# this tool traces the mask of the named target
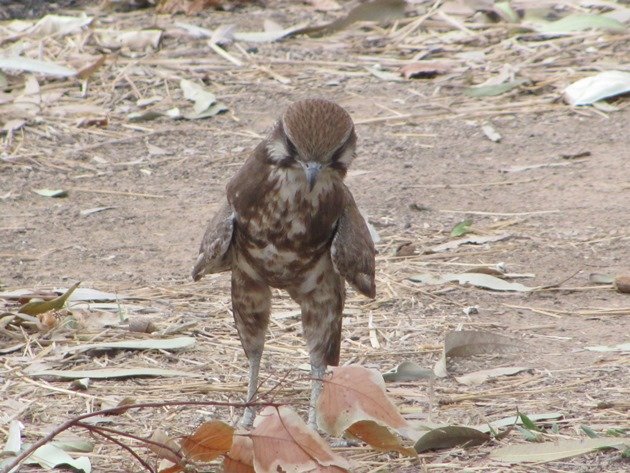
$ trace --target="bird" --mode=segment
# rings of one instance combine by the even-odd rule
[[[248,403],[256,396],[260,366],[271,309],[271,287],[285,290],[300,307],[303,332],[308,347],[311,369],[311,387],[307,425],[316,428],[316,404],[323,387],[322,380],[328,366],[338,366],[340,359],[342,316],[346,293],[345,281],[367,298],[375,298],[375,247],[368,226],[344,180],[349,167],[356,155],[357,136],[352,118],[344,108],[334,102],[319,97],[292,102],[226,186],[226,198],[207,226],[192,273],[193,280],[197,281],[207,274],[231,271],[231,303],[236,328],[249,365]],[[247,406],[240,421],[242,427],[251,427],[255,416],[254,407]]]

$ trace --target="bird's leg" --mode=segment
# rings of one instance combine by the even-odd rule
[[[247,395],[247,402],[251,402],[256,394],[258,386],[258,380],[261,357],[261,353],[259,354],[252,354],[252,356],[248,355],[249,369],[249,377]],[[256,413],[254,407],[250,406],[245,408],[244,413],[239,422],[239,426],[245,428],[249,428],[252,426]]]
[[[317,430],[316,411],[317,403],[323,387],[322,379],[325,373],[326,366],[317,365],[311,364],[311,375],[312,379],[311,384],[311,391],[309,404],[308,423],[309,427],[316,431]]]
[[[336,366],[339,362],[341,336],[342,314],[345,295],[344,281],[332,270],[330,271],[322,271],[321,283],[306,294],[290,294],[300,304],[302,315],[302,324],[310,355],[312,385],[309,406],[308,425],[317,431],[316,416],[317,401],[323,388],[322,379],[327,366]]]
[[[254,279],[233,267],[232,276],[232,299],[234,318],[241,342],[249,362],[249,375],[247,395],[247,402],[251,402],[257,393],[259,370],[270,313],[271,292],[268,286],[262,282]],[[256,413],[254,407],[248,405],[239,423],[240,427],[247,428],[252,426]]]

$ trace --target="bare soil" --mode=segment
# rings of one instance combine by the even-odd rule
[[[439,357],[445,333],[453,329],[484,330],[514,337],[529,347],[521,355],[491,355],[449,363],[453,375],[501,366],[526,365],[532,370],[472,387],[459,384],[452,378],[391,384],[390,395],[412,421],[475,425],[521,413],[561,412],[558,436],[583,437],[582,424],[600,433],[612,428],[628,428],[628,359],[622,353],[585,351],[585,347],[628,343],[630,296],[589,282],[589,273],[630,274],[630,164],[627,97],[616,104],[621,110],[607,115],[593,110],[573,110],[558,100],[510,109],[510,102],[523,99],[515,94],[462,102],[449,86],[436,93],[439,79],[386,82],[343,63],[362,64],[359,56],[378,56],[375,32],[356,29],[347,43],[344,34],[318,40],[298,38],[251,48],[252,61],[292,80],[285,85],[264,72],[227,67],[221,72],[187,65],[150,84],[121,80],[111,89],[113,110],[108,130],[82,129],[45,123],[23,133],[17,160],[0,162],[0,282],[6,289],[66,287],[79,280],[83,286],[135,297],[160,328],[184,325],[182,333],[197,337],[195,348],[176,356],[157,352],[113,352],[79,356],[54,367],[81,369],[114,366],[160,366],[195,372],[204,378],[97,380],[87,392],[70,391],[67,382],[27,378],[21,370],[71,342],[131,337],[121,328],[87,334],[30,334],[21,349],[3,356],[1,397],[29,405],[19,417],[31,442],[51,427],[111,399],[131,398],[140,401],[206,399],[241,401],[246,383],[246,362],[230,317],[229,274],[210,276],[194,285],[189,275],[206,222],[224,198],[224,185],[289,102],[315,95],[335,100],[348,109],[357,124],[360,150],[347,181],[360,207],[380,234],[376,302],[350,294],[344,325],[342,363],[360,363],[384,372],[407,359],[430,369]],[[361,446],[340,451],[356,463],[356,471],[599,471],[622,472],[630,467],[617,451],[597,452],[572,459],[536,465],[506,466],[487,457],[497,445],[423,453],[419,464]],[[306,373],[295,369],[308,362],[295,305],[279,290],[274,300],[275,317],[263,363],[264,391],[282,382],[278,396],[304,411],[309,388]],[[129,126],[118,111],[123,104],[137,99],[134,86],[146,97],[177,87],[176,77],[203,79],[230,112],[200,122],[159,120]],[[527,293],[503,293],[456,285],[424,286],[407,279],[420,272],[449,273],[502,262],[510,273],[532,273],[534,278],[518,280],[531,287],[561,285]],[[209,415],[235,421],[237,410],[188,408],[125,414],[113,422],[144,436],[160,425],[174,435],[185,434]],[[313,14],[308,6],[294,5],[285,10],[253,6],[228,13],[208,11],[195,18],[176,18],[213,28],[228,21],[249,30],[269,16],[290,25]],[[465,245],[448,252],[431,254],[425,250],[450,240],[450,229],[468,217],[479,234],[510,233],[509,239],[480,246]],[[140,467],[125,452],[102,442],[91,456],[95,471],[138,471]],[[108,13],[110,22],[139,29],[156,21],[153,16],[137,13]],[[68,198],[50,199],[31,192],[38,188],[68,189]],[[396,247],[409,241],[416,247],[413,256],[395,256]],[[492,143],[480,128],[490,122],[503,139]],[[523,436],[513,431],[501,444],[520,443]],[[369,318],[377,329],[378,347],[370,341]],[[537,164],[547,166],[505,173],[510,168]],[[112,208],[85,216],[80,211],[97,207]],[[166,38],[161,57],[166,57],[171,43]],[[476,305],[478,313],[466,314],[463,309]],[[17,343],[0,336],[0,346]],[[202,41],[188,47],[203,50]],[[8,426],[0,424],[0,439]]]

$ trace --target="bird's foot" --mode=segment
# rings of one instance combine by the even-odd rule
[[[243,415],[238,423],[238,427],[245,429],[250,429],[253,425],[256,414],[255,410],[251,407],[246,407]]]

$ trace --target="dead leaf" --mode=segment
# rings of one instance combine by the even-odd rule
[[[616,277],[613,284],[615,289],[619,292],[622,293],[630,293],[630,275],[621,275]]]
[[[104,206],[106,207],[98,207],[81,210],[80,213],[81,216],[86,216],[91,215],[95,213],[97,213],[108,210],[114,209],[117,207],[108,206]]]
[[[471,285],[477,287],[498,291],[529,292],[537,288],[526,286],[520,283],[512,282],[484,273],[480,273],[464,272],[466,273],[454,274],[437,275],[429,273],[414,275],[408,279],[412,281],[424,284],[434,285],[443,284],[449,282],[457,282],[462,285]]]
[[[389,429],[370,420],[358,421],[345,430],[349,434],[366,443],[376,450],[383,451],[395,451],[405,456],[413,457],[418,456],[414,448],[404,446],[398,437],[392,433]]]
[[[209,462],[228,452],[231,448],[233,442],[234,428],[218,420],[213,420],[204,423],[198,427],[192,435],[183,437],[181,441],[181,449],[186,458],[193,461]]]
[[[29,377],[47,377],[63,379],[78,379],[82,378],[103,379],[129,378],[136,377],[201,377],[201,374],[185,372],[181,370],[174,370],[155,368],[111,368],[88,370],[45,370],[28,372]]]
[[[78,70],[77,75],[81,80],[86,80],[98,70],[101,66],[105,64],[108,55],[101,55],[95,60],[89,63]]]
[[[490,379],[502,376],[511,376],[521,372],[530,370],[532,368],[526,367],[503,367],[501,368],[497,368],[472,372],[462,376],[456,377],[455,378],[458,382],[465,385],[474,386],[479,385]]]
[[[234,435],[232,446],[225,456],[223,463],[223,473],[255,473],[253,465],[253,445],[252,440],[242,432],[236,431]]]
[[[623,343],[613,346],[595,346],[585,347],[586,350],[598,352],[630,352],[630,342],[625,342],[627,343]]]
[[[403,257],[410,256],[414,255],[416,247],[415,246],[412,242],[406,242],[401,244],[397,247],[395,252],[395,256]]]
[[[514,89],[527,82],[526,78],[498,84],[476,86],[464,90],[464,94],[469,96],[478,98],[501,95]]]
[[[445,337],[444,348],[442,355],[434,367],[435,374],[439,377],[444,377],[448,376],[446,364],[446,359],[450,357],[465,357],[480,354],[514,352],[519,350],[521,345],[518,341],[504,336],[489,332],[477,331],[452,331],[447,333]]]
[[[253,43],[262,43],[278,41],[283,38],[288,37],[301,32],[306,28],[308,28],[307,23],[300,23],[300,24],[290,27],[278,30],[271,30],[259,32],[240,32],[236,31],[232,34],[235,40]]]
[[[431,430],[422,436],[416,443],[414,448],[417,453],[421,453],[430,450],[434,450],[458,447],[464,447],[480,445],[489,441],[491,436],[473,428],[461,426],[447,426]]]
[[[180,87],[182,90],[185,98],[194,102],[193,111],[192,113],[185,114],[184,117],[188,119],[197,119],[210,117],[227,110],[226,106],[217,102],[215,95],[205,89],[201,86],[191,81],[184,79],[180,80]]]
[[[25,71],[38,73],[47,75],[63,77],[69,77],[77,75],[77,71],[73,69],[54,63],[41,60],[32,59],[24,57],[0,57],[0,70],[13,71]]]
[[[320,36],[329,35],[344,29],[356,22],[363,21],[386,22],[404,17],[405,11],[405,0],[373,0],[358,5],[354,8],[345,16],[330,23],[318,26],[306,27],[301,30],[295,32],[295,34],[305,34],[313,36]]]
[[[584,78],[577,81],[568,86],[564,91],[564,97],[569,104],[575,106],[586,105],[590,105],[600,100],[630,92],[630,72],[612,70],[602,72],[593,76]]]
[[[26,124],[26,120],[22,119],[12,119],[5,122],[1,130],[4,133],[12,133],[20,129]]]
[[[332,374],[323,378],[323,390],[318,400],[317,411],[317,426],[334,437],[342,436],[343,432],[356,422],[367,420],[371,420],[396,430],[403,435],[407,436],[408,423],[400,414],[397,408],[388,397],[385,391],[385,384],[381,375],[378,371],[354,365],[331,368]]]
[[[114,49],[127,48],[133,51],[145,51],[147,48],[158,49],[162,38],[162,31],[155,29],[147,29],[149,30],[128,31],[106,30],[97,30],[95,33],[95,39],[99,46],[110,49]]]
[[[510,173],[526,171],[536,169],[552,167],[563,167],[571,165],[576,162],[581,162],[579,161],[567,161],[563,162],[558,162],[542,163],[527,165],[518,166],[514,166],[507,168],[503,168],[499,170],[499,172],[506,173]]]
[[[605,438],[572,439],[568,440],[563,439],[552,442],[542,443],[528,443],[508,446],[496,449],[490,453],[490,458],[500,461],[513,463],[536,462],[547,462],[560,460],[588,453],[601,448],[627,447],[630,446],[630,437],[609,437]]]
[[[481,128],[485,136],[491,141],[497,143],[501,141],[502,137],[495,129],[492,125],[488,124],[484,124]]]
[[[166,432],[161,429],[156,429],[153,433],[150,438],[151,441],[162,444],[164,446],[160,446],[150,443],[147,444],[149,449],[160,458],[166,459],[175,464],[179,464],[182,458],[179,454],[180,446],[175,440],[167,435]]]
[[[33,37],[58,36],[63,36],[80,32],[92,23],[93,19],[87,16],[77,17],[49,14],[40,19],[36,24],[26,31],[26,34]]]
[[[254,460],[254,468],[257,473],[276,473],[280,471],[330,471],[347,472],[350,468],[349,464],[344,458],[333,452],[318,434],[310,429],[295,412],[288,406],[273,407],[268,406],[256,418],[253,431],[249,434],[253,444]]]
[[[452,71],[456,64],[454,61],[446,60],[427,60],[405,65],[399,70],[405,79],[430,79],[440,75],[446,74]]]
[[[389,71],[383,70],[379,63],[369,67],[364,67],[368,72],[379,79],[384,81],[399,82],[403,80],[398,73],[396,73]]]
[[[420,379],[430,379],[435,378],[433,371],[422,367],[416,363],[408,361],[404,361],[398,365],[398,366],[382,375],[385,382],[397,382],[414,381]]]
[[[74,353],[83,352],[93,350],[97,351],[118,349],[125,350],[133,350],[131,349],[142,350],[150,349],[159,350],[179,350],[191,347],[195,344],[195,337],[177,337],[168,339],[151,339],[123,340],[79,345],[63,348],[63,355]]]
[[[469,244],[478,245],[500,241],[502,241],[512,237],[514,235],[507,233],[506,234],[481,236],[470,236],[468,237],[450,241],[443,244],[437,245],[432,247],[425,252],[425,254],[437,253],[451,250],[465,244]]]

